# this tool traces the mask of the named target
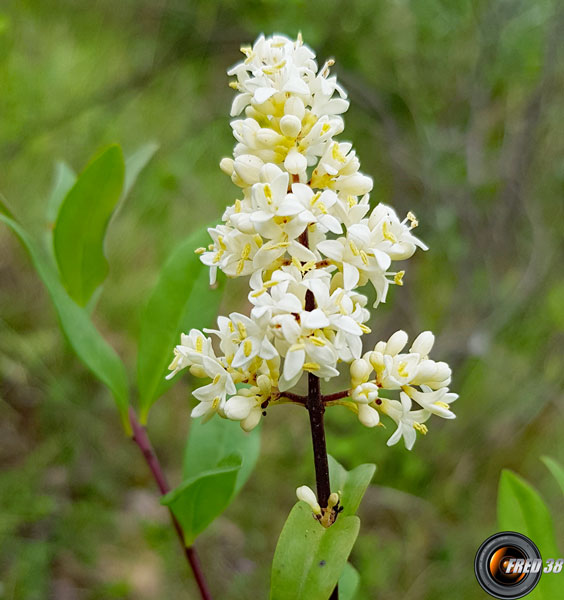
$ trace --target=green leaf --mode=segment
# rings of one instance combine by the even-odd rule
[[[549,469],[559,485],[564,495],[564,468],[557,462],[553,459],[547,456],[546,456],[541,459]]]
[[[207,230],[200,230],[181,242],[173,251],[162,269],[157,282],[142,316],[137,365],[137,379],[140,403],[140,419],[145,424],[150,407],[170,386],[171,382],[164,380],[168,372],[167,368],[173,358],[173,349],[179,342],[181,332],[188,332],[192,327],[201,328],[211,325],[217,313],[222,294],[220,290],[210,288],[208,268],[204,266],[194,252],[196,248],[207,245],[209,241]]]
[[[142,146],[127,158],[125,164],[125,176],[122,196],[122,200],[126,198],[134,184],[140,173],[145,167],[158,149],[159,145],[154,142],[150,142]]]
[[[203,532],[215,518],[221,514],[229,504],[233,496],[235,490],[237,475],[241,467],[241,457],[235,453],[223,461],[222,466],[201,473],[192,478],[185,481],[178,487],[163,497],[160,502],[170,508],[182,527],[186,545],[190,546],[199,534]]]
[[[342,573],[359,531],[360,521],[357,516],[346,516],[340,515],[331,527],[325,528],[312,517],[311,509],[303,502],[298,502],[292,509],[279,538],[274,557],[271,581],[271,600],[328,600]]]
[[[355,514],[377,467],[373,464],[363,464],[350,471],[346,471],[346,469],[331,456],[328,456],[331,486],[331,491],[341,491],[341,505],[343,509],[342,515],[351,515]]]
[[[538,547],[544,560],[561,556],[557,547],[553,522],[551,515],[541,496],[528,482],[509,470],[503,470],[499,485],[497,510],[498,516],[498,525],[501,531],[515,531],[523,534],[530,538]],[[542,577],[537,587],[530,596],[534,600],[552,600],[558,596],[561,585],[557,577]]]
[[[353,600],[358,590],[360,583],[360,576],[357,570],[349,563],[347,563],[339,580],[339,600]]]
[[[70,295],[77,303],[83,306],[87,303],[93,292],[104,281],[109,269],[104,252],[104,239],[109,221],[122,192],[124,177],[124,164],[121,149],[116,145],[111,145],[90,162],[66,196],[61,205],[53,233],[54,250],[62,281]]]
[[[63,161],[58,161],[55,166],[55,173],[53,186],[47,202],[46,217],[47,225],[49,232],[49,239],[51,239],[52,231],[54,229],[58,214],[63,201],[76,182],[77,176],[71,167]]]
[[[260,450],[260,428],[258,427],[247,433],[242,430],[239,423],[216,417],[205,423],[200,419],[192,421],[185,450],[183,466],[183,479],[189,479],[214,468],[228,456],[237,453],[241,455],[242,461],[241,468],[237,476],[235,490],[236,494],[248,479],[255,466]]]
[[[1,198],[0,196],[0,214],[2,214],[9,218],[14,219],[13,213],[11,211],[5,203],[2,196]]]
[[[71,299],[60,282],[56,272],[54,268],[27,233],[17,222],[4,214],[0,214],[0,220],[12,229],[28,252],[39,277],[43,280],[58,315],[61,327],[70,344],[80,359],[98,379],[102,381],[112,392],[127,431],[131,431],[127,414],[128,402],[127,375],[123,364],[119,357],[98,332],[84,310]]]

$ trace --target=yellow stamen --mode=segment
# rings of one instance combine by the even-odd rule
[[[249,243],[247,243],[244,247],[241,254],[241,258],[244,260],[245,260],[249,257],[251,250],[251,244]]]
[[[253,238],[257,246],[258,247],[260,248],[261,247],[263,243],[263,239],[262,238],[259,234],[255,234]]]
[[[233,323],[230,321],[229,320],[228,327],[230,331],[230,332],[234,333],[235,330],[234,329]]]
[[[264,294],[267,291],[265,287],[262,288],[251,293],[251,297],[257,298]]]
[[[305,362],[303,366],[304,370],[308,370],[315,371],[320,369],[320,365],[318,363],[312,362]]]
[[[421,433],[421,434],[425,435],[428,433],[428,429],[424,424],[418,423],[417,422],[413,424],[413,428]]]
[[[242,204],[240,199],[237,199],[234,206],[236,214],[241,212]]]
[[[347,198],[349,208],[351,208],[357,204],[356,199],[354,196],[350,195]]]
[[[236,274],[237,275],[241,275],[242,271],[243,272],[245,264],[245,260],[244,259],[240,259],[237,265]]]
[[[312,336],[308,338],[308,341],[312,342],[313,344],[321,347],[326,345],[326,341],[324,339],[314,336]]]
[[[410,229],[412,229],[418,226],[418,221],[415,215],[410,210],[407,215],[407,218],[410,222]]]
[[[289,349],[290,353],[291,352],[304,349],[305,348],[305,344],[303,343],[295,343],[297,344],[293,344]]]
[[[403,286],[403,277],[405,273],[405,271],[400,271],[394,275],[394,283],[400,286]]]
[[[355,256],[359,256],[360,252],[357,247],[355,243],[351,240],[350,242],[349,240],[349,246],[352,252]]]
[[[383,235],[385,239],[393,243],[397,243],[397,239],[393,234],[393,233],[389,231],[389,225],[387,221],[384,221],[382,228]]]
[[[436,401],[434,404],[439,407],[446,409],[450,409],[450,405],[444,402],[440,401]]]
[[[362,260],[365,265],[368,265],[368,257],[365,251],[361,250],[360,252],[360,256]]]
[[[405,362],[401,362],[399,365],[397,370],[399,375],[402,377],[407,377],[408,375],[407,370],[406,372],[407,363]]]
[[[266,200],[267,200],[268,204],[271,204],[272,200],[272,192],[270,186],[267,184],[265,184],[263,189]]]
[[[367,333],[371,333],[371,329],[367,326],[364,324],[359,324],[360,327],[363,332],[364,333],[369,334]]]
[[[246,340],[245,340],[243,348],[245,356],[248,357],[249,357],[252,351],[252,342],[248,339]]]
[[[196,249],[193,251],[197,254],[204,254],[202,253],[206,252],[206,248],[204,247],[200,247]]]
[[[202,353],[203,349],[203,341],[204,341],[203,337],[198,337],[196,340],[195,348],[197,353]]]
[[[221,375],[220,374],[216,374],[213,380],[213,384],[215,385],[216,384],[220,381],[221,377]]]
[[[242,322],[238,321],[237,324],[237,326],[240,336],[241,339],[245,339],[247,336],[247,331],[245,326]]]

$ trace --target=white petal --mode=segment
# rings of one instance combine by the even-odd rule
[[[284,377],[288,380],[290,380],[296,376],[302,370],[305,359],[305,351],[300,349],[301,350],[290,351],[287,353],[284,364]]]
[[[355,288],[359,280],[359,272],[357,268],[349,263],[345,262],[343,264],[343,277],[344,285],[345,289],[350,290]]]
[[[301,311],[301,322],[303,326],[309,329],[315,330],[316,329],[321,329],[330,325],[330,321],[325,314],[321,309],[315,309],[312,311]]]

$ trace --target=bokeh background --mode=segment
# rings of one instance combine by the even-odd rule
[[[373,200],[392,204],[401,215],[412,209],[421,221],[418,233],[431,248],[410,260],[404,284],[373,314],[374,342],[401,327],[413,335],[427,327],[437,332],[436,356],[453,365],[457,421],[434,421],[412,451],[384,445],[391,431],[364,429],[344,408],[328,411],[329,451],[348,468],[364,462],[377,462],[378,471],[361,507],[362,529],[351,559],[363,576],[359,599],[411,600],[487,598],[474,581],[473,560],[478,545],[496,530],[495,502],[500,469],[511,467],[538,487],[555,512],[560,541],[564,533],[562,496],[539,458],[543,453],[564,461],[563,363],[564,305],[563,255],[564,127],[564,8],[559,0],[348,0],[269,1],[107,0],[4,0],[0,8],[0,190],[18,217],[40,236],[56,159],[65,159],[78,171],[103,144],[118,141],[128,154],[152,139],[161,146],[110,229],[107,242],[111,271],[95,314],[96,322],[133,372],[140,313],[168,251],[188,233],[219,217],[225,205],[233,202],[238,192],[217,165],[233,146],[228,116],[232,93],[224,70],[239,59],[238,47],[264,32],[302,33],[321,61],[330,56],[351,100],[343,138],[354,142],[365,172],[374,176]],[[51,305],[23,250],[7,229],[0,226],[0,598],[7,600],[65,600],[197,598],[196,591],[138,450],[124,436],[109,394],[79,363],[62,338]],[[266,597],[275,542],[300,484],[314,483],[306,413],[294,407],[270,411],[263,428],[263,451],[254,475],[235,503],[198,542],[203,564],[218,599],[238,600]],[[191,404],[188,376],[155,405],[148,428],[172,482],[178,481]],[[245,310],[245,284],[228,281],[222,311]]]

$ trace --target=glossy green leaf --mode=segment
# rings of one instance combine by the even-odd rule
[[[51,239],[52,235],[60,208],[63,201],[76,182],[77,176],[71,167],[63,161],[58,161],[55,166],[55,173],[53,185],[50,195],[47,201],[46,216],[46,220],[49,233],[49,239]]]
[[[564,495],[564,469],[558,462],[553,459],[546,456],[541,459],[547,467],[555,478]]]
[[[193,328],[202,328],[212,324],[217,313],[222,294],[220,289],[210,289],[208,268],[204,266],[194,252],[196,248],[207,245],[209,241],[207,230],[199,230],[180,243],[171,254],[162,269],[158,280],[142,316],[137,365],[137,379],[140,403],[140,420],[146,422],[148,412],[153,403],[167,390],[171,383],[165,380],[169,365],[173,358],[173,349],[179,342],[181,332],[186,332]]]
[[[122,200],[126,198],[131,190],[140,173],[145,167],[158,149],[159,145],[154,142],[149,142],[138,149],[125,160],[125,176],[122,196]]]
[[[194,477],[185,481],[178,487],[162,498],[161,502],[170,508],[182,527],[186,545],[191,545],[199,534],[203,532],[215,518],[219,516],[229,504],[235,492],[237,475],[241,467],[241,456],[234,454],[224,460],[222,466],[200,473]]]
[[[111,145],[91,161],[81,174],[62,202],[53,233],[54,250],[62,281],[70,295],[77,303],[83,306],[87,303],[93,292],[104,280],[109,270],[108,263],[104,253],[104,240],[108,223],[122,192],[124,179],[124,163],[121,149],[116,145]]]
[[[561,556],[557,547],[553,521],[549,511],[541,496],[528,482],[509,470],[503,470],[500,478],[497,509],[499,531],[515,531],[523,534],[530,538],[538,547],[544,560]],[[547,577],[541,577],[540,582],[530,596],[534,600],[552,600],[558,596],[561,585],[557,577]]]
[[[241,455],[242,464],[237,476],[235,490],[236,494],[248,479],[255,466],[260,450],[260,428],[258,427],[248,433],[243,431],[238,423],[216,416],[204,424],[201,419],[192,420],[189,432],[184,456],[183,469],[183,480],[189,479],[214,468],[228,456],[237,453]]]
[[[71,346],[81,360],[90,370],[99,379],[111,390],[122,417],[126,430],[130,430],[127,414],[128,401],[127,376],[123,363],[115,352],[107,343],[96,329],[83,308],[77,305],[70,297],[60,282],[54,267],[41,251],[30,237],[18,223],[4,214],[0,214],[0,220],[12,229],[28,252],[39,276],[45,285],[57,312],[61,327]]]
[[[347,563],[339,580],[339,600],[354,600],[360,584],[360,576],[357,570],[349,563]]]
[[[375,464],[363,464],[350,471],[346,471],[346,469],[331,456],[328,456],[331,486],[331,491],[341,491],[341,505],[343,509],[342,515],[351,515],[355,514],[375,472],[376,468]]]
[[[272,570],[270,599],[275,600],[328,600],[344,569],[349,555],[357,537],[360,525],[358,517],[340,515],[331,527],[325,528],[312,517],[311,509],[303,502],[298,502],[292,509],[281,533],[275,552]]]

